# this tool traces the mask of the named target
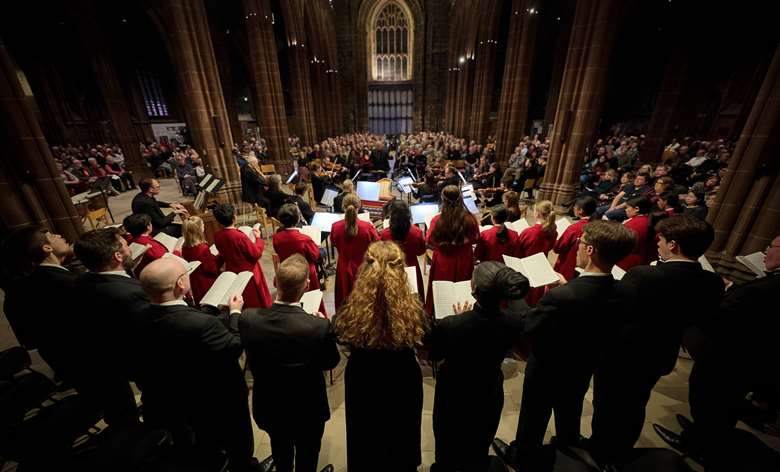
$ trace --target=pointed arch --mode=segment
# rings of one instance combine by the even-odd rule
[[[383,0],[376,3],[369,13],[366,27],[369,50],[370,80],[375,81],[396,81],[411,80],[413,76],[413,63],[412,59],[414,40],[414,24],[412,12],[404,0]],[[397,64],[406,64],[405,70],[395,66]]]

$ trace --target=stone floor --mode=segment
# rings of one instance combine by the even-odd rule
[[[675,431],[679,429],[676,423],[675,414],[680,413],[688,415],[689,409],[687,401],[688,389],[687,379],[692,365],[691,361],[681,358],[673,373],[661,379],[654,389],[647,408],[646,422],[637,447],[665,447],[665,443],[653,432],[652,423],[658,423]],[[344,472],[346,468],[346,445],[344,391],[343,375],[346,359],[342,354],[342,361],[333,371],[334,384],[328,386],[328,395],[333,418],[326,424],[320,457],[320,467],[332,462],[337,472]],[[514,437],[522,394],[525,362],[506,360],[503,367],[505,378],[504,389],[505,401],[497,436],[509,440]],[[424,393],[422,431],[422,462],[421,471],[427,471],[434,459],[434,439],[432,429],[432,418],[435,381],[429,368],[423,368],[423,389]],[[118,223],[130,212],[129,206],[135,192],[129,192],[110,199],[111,208]],[[253,421],[255,436],[255,456],[262,459],[270,454],[269,436],[255,426]],[[273,293],[272,243],[268,240],[261,262],[269,287]],[[592,409],[592,388],[585,397],[582,421],[582,434],[587,437],[591,432]],[[17,344],[4,316],[0,316],[0,350]],[[174,201],[180,198],[176,184],[171,180],[163,180],[159,200]],[[324,299],[329,313],[334,313],[333,298],[333,281],[329,280],[326,286]],[[780,450],[780,439],[750,430],[774,448]],[[32,352],[35,366],[43,372],[50,374],[50,370],[35,352]],[[554,434],[554,422],[550,420],[546,441]],[[3,470],[13,470],[12,464]],[[724,382],[729,374],[724,372]],[[702,469],[692,463],[697,470]],[[740,423],[740,427],[749,428]]]

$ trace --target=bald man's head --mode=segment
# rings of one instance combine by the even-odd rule
[[[180,260],[172,257],[170,258],[161,258],[154,261],[147,265],[140,274],[140,280],[143,287],[153,302],[157,302],[168,301],[176,299],[181,299],[190,289],[188,276],[186,270],[186,266],[182,264]]]

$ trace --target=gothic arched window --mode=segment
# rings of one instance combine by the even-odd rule
[[[404,81],[412,79],[412,62],[411,58],[412,42],[412,27],[411,20],[407,12],[396,1],[388,1],[377,14],[372,24],[372,29],[369,35],[371,39],[371,61],[372,81]]]

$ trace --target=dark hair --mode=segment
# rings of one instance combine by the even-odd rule
[[[643,177],[645,181],[645,184],[648,184],[650,180],[650,175],[647,173],[642,172],[644,173],[639,173],[634,177]]]
[[[74,246],[74,253],[87,269],[93,272],[97,272],[110,264],[114,254],[121,249],[122,245],[120,241],[121,237],[118,228],[105,228],[88,232],[82,235],[80,239]]]
[[[41,248],[49,242],[45,235],[50,231],[43,226],[35,225],[20,228],[13,231],[4,242],[2,250],[4,271],[3,278],[10,280],[19,279],[30,275],[34,270],[47,256],[46,252]]]
[[[226,227],[232,225],[233,223],[235,212],[233,205],[229,204],[219,204],[215,206],[212,212],[217,222]]]
[[[711,225],[705,221],[690,215],[684,214],[674,215],[659,222],[655,228],[656,232],[663,236],[668,241],[675,241],[684,256],[692,259],[696,259],[705,253],[714,240],[714,231]]]
[[[407,203],[401,200],[395,200],[389,207],[390,230],[393,240],[400,243],[404,242],[411,227],[411,214],[410,209]]]
[[[592,197],[588,196],[584,196],[576,200],[575,207],[580,209],[586,217],[587,216],[592,221],[594,218],[594,214],[597,208],[598,204],[596,200]]]
[[[671,177],[667,176],[663,176],[659,178],[658,178],[656,182],[659,183],[659,182],[665,186],[665,188],[669,189],[670,188],[674,185],[674,181]]]
[[[123,226],[128,233],[135,238],[146,232],[149,224],[151,223],[151,219],[149,215],[142,213],[138,213],[136,214],[132,214],[126,217],[123,221]]]
[[[588,223],[584,226],[582,239],[588,245],[593,246],[596,253],[598,261],[606,265],[611,266],[622,260],[631,253],[634,248],[636,241],[636,237],[632,231],[616,221],[601,220],[597,220]]]
[[[291,228],[296,226],[300,220],[300,215],[299,210],[296,204],[292,203],[288,203],[281,206],[277,214],[277,218],[282,225],[286,228]]]
[[[502,244],[506,244],[509,239],[509,231],[505,224],[508,218],[508,213],[506,208],[503,204],[499,204],[491,207],[490,211],[492,220],[501,227],[496,234],[498,241]]]
[[[681,209],[678,194],[673,191],[667,191],[659,194],[659,199],[664,200],[667,204],[667,206],[673,208],[676,213],[681,213]]]
[[[144,193],[148,191],[152,186],[153,182],[156,179],[149,177],[142,179],[138,184],[140,190]]]
[[[644,215],[648,214],[652,206],[651,201],[644,197],[639,197],[628,200],[625,205],[633,207],[637,209],[640,215]]]
[[[305,183],[299,183],[295,185],[294,190],[297,195],[303,195],[306,191],[307,187]]]
[[[459,188],[454,185],[449,185],[444,187],[441,193],[441,213],[438,221],[431,235],[431,240],[438,243],[459,245],[465,243],[468,231],[476,226],[476,222],[473,216],[468,213],[463,204],[461,193]]]

